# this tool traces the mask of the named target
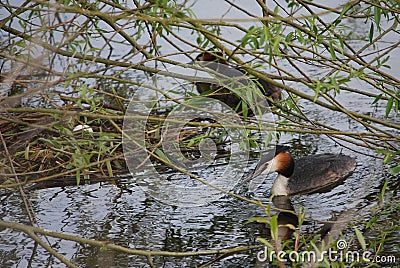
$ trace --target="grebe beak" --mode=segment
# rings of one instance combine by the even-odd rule
[[[271,161],[262,162],[264,163],[259,163],[253,173],[244,180],[244,183],[249,181],[257,177],[263,173],[270,165],[274,159],[269,160]],[[273,172],[272,170],[271,172]],[[269,171],[268,173],[270,173]]]

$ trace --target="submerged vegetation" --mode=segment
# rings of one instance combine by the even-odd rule
[[[400,124],[399,120],[400,80],[392,66],[400,54],[399,30],[400,6],[399,1],[350,1],[333,7],[307,1],[254,1],[249,10],[233,1],[224,1],[227,10],[233,10],[239,16],[205,17],[193,11],[200,2],[178,1],[65,1],[3,1],[0,5],[0,61],[1,65],[0,112],[0,193],[4,198],[19,191],[32,226],[0,220],[0,226],[24,232],[56,258],[70,267],[77,267],[42,239],[52,237],[146,257],[149,265],[156,268],[153,258],[217,255],[216,259],[201,266],[207,267],[235,253],[258,252],[264,247],[270,250],[299,253],[312,251],[319,255],[326,248],[337,249],[340,237],[350,245],[344,251],[371,250],[371,255],[366,259],[352,260],[348,263],[326,257],[318,264],[325,267],[343,267],[347,265],[375,266],[387,240],[394,239],[399,227]],[[138,250],[103,242],[44,230],[37,224],[27,191],[50,187],[108,181],[117,185],[119,175],[132,172],[126,162],[127,154],[135,156],[144,149],[158,172],[176,171],[208,185],[189,170],[182,168],[182,159],[170,157],[162,143],[166,138],[163,134],[167,123],[183,125],[173,149],[183,152],[185,158],[195,160],[232,159],[228,127],[217,120],[188,120],[168,117],[169,112],[179,113],[182,102],[196,107],[196,100],[213,92],[198,95],[195,84],[176,69],[184,63],[192,63],[198,54],[207,50],[220,51],[231,65],[238,67],[251,77],[262,79],[283,91],[282,100],[269,99],[274,120],[264,124],[245,114],[244,124],[245,136],[237,145],[256,154],[267,144],[285,135],[307,135],[327,137],[334,144],[354,153],[378,159],[388,172],[388,179],[380,178],[380,195],[368,197],[374,204],[358,219],[355,208],[320,224],[321,233],[310,235],[304,232],[303,221],[312,221],[304,210],[295,212],[280,208],[271,200],[267,204],[215,187],[239,200],[257,204],[266,216],[249,219],[248,224],[259,223],[268,226],[270,233],[250,246],[189,252]],[[127,118],[143,131],[143,144],[136,144],[132,151],[127,151],[123,146]],[[338,119],[332,124],[311,114],[311,109]],[[302,266],[302,262],[282,261],[275,256],[271,261],[277,265]],[[214,143],[216,155],[201,151],[211,139]],[[258,130],[272,125],[275,132],[262,136]],[[129,110],[131,102],[143,105],[143,110]],[[291,231],[285,241],[279,235],[284,228]],[[283,214],[296,222],[282,222],[278,218]],[[358,100],[370,110],[356,109]],[[229,128],[234,129],[243,127],[229,121]],[[146,167],[143,161],[138,161],[135,167]],[[143,96],[134,95],[145,87]],[[143,112],[149,106],[151,111],[148,115]],[[329,235],[322,231],[329,227]]]

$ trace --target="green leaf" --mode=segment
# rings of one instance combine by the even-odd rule
[[[294,30],[296,31],[297,40],[302,44],[306,44],[306,41],[304,37],[302,32],[298,29]]]
[[[278,237],[278,215],[275,215],[271,217],[270,224],[271,236],[274,241],[277,241]]]
[[[316,80],[317,86],[316,84],[315,91],[315,95],[313,100],[314,102],[318,99],[320,90],[321,90],[321,82],[320,80]]]
[[[285,226],[292,230],[296,230],[296,227],[292,224],[286,224]]]
[[[182,93],[175,90],[169,90],[168,93],[176,94],[180,94]]]
[[[80,174],[80,170],[77,170],[76,173],[76,178],[77,186],[79,186],[80,182],[80,178],[81,178]]]
[[[379,94],[374,100],[372,103],[372,104],[376,104],[382,97],[384,95],[380,94]]]
[[[338,49],[339,49],[341,54],[344,54],[344,43],[343,39],[339,39],[339,44]]]
[[[333,41],[331,41],[333,40],[329,41],[329,49],[331,56],[333,60],[336,60],[336,56],[335,51],[333,45]]]
[[[364,251],[366,250],[366,243],[364,238],[360,230],[355,226],[354,229],[358,240],[361,246]]]
[[[269,224],[270,222],[267,218],[263,217],[254,217],[245,222],[245,224],[253,223],[254,222],[261,223],[265,223]]]
[[[293,39],[294,32],[289,32],[291,33],[288,33],[285,39],[286,44],[287,43],[290,43]]]
[[[263,238],[259,237],[258,236],[257,240],[262,243],[268,247],[273,248],[272,244],[270,242]]]
[[[369,220],[366,224],[366,229],[370,229],[378,220],[379,219],[375,216],[370,219]]]
[[[379,5],[379,7],[375,6],[374,9],[374,17],[375,23],[377,27],[377,29],[380,29],[380,25],[381,13],[381,9]]]
[[[164,163],[170,163],[169,159],[167,157],[162,150],[161,150],[157,148],[155,151],[156,155],[160,157],[161,161],[162,159]]]
[[[317,34],[318,36],[318,29],[314,23],[313,21],[312,29],[316,36]]]
[[[393,158],[393,157],[389,152],[385,152],[386,154],[383,162],[384,164],[388,164]]]
[[[276,36],[276,37],[273,44],[273,50],[275,54],[279,54],[279,46],[281,39],[281,37],[280,36]]]
[[[379,195],[379,200],[382,202],[387,188],[389,180],[387,179],[384,184]]]
[[[111,167],[111,163],[112,162],[108,161],[107,160],[106,165],[108,173],[108,174],[110,177],[114,177],[113,174],[112,165]]]
[[[400,165],[397,166],[393,167],[392,167],[389,172],[389,173],[395,175],[393,174],[397,174],[400,173]]]
[[[390,99],[389,97],[386,107],[386,112],[385,114],[387,119],[393,106],[393,97],[391,97]]]
[[[371,24],[369,34],[369,41],[372,45],[372,42],[374,34],[374,26],[372,21]]]

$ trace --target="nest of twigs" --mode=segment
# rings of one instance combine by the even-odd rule
[[[2,114],[0,118],[0,127],[2,139],[2,149],[0,153],[0,184],[34,182],[41,185],[64,185],[81,183],[81,179],[92,183],[108,179],[116,174],[127,172],[122,155],[122,146],[120,146],[120,134],[114,126],[107,120],[94,120],[90,122],[90,130],[81,128],[86,125],[82,121],[78,111],[70,112],[63,114],[53,114],[37,112],[33,113],[27,112]]]

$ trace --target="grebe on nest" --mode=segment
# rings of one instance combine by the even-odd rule
[[[196,86],[199,93],[202,94],[206,92],[211,92],[213,93],[210,97],[217,99],[227,104],[232,108],[236,108],[240,103],[240,98],[232,93],[229,89],[219,86],[208,83],[196,82]],[[261,91],[264,96],[269,97],[276,102],[281,99],[281,89],[272,85],[266,81],[261,79],[256,78],[251,80],[253,80]],[[223,56],[223,52],[209,50],[201,53],[196,57],[195,62],[207,62],[223,64],[229,66],[227,62]],[[230,67],[232,77],[236,77],[238,72],[247,75],[245,70],[240,67]],[[218,69],[218,66],[206,65],[208,67],[212,69]],[[225,72],[230,69],[228,67],[227,70],[223,70]],[[230,76],[229,73],[224,75]]]

